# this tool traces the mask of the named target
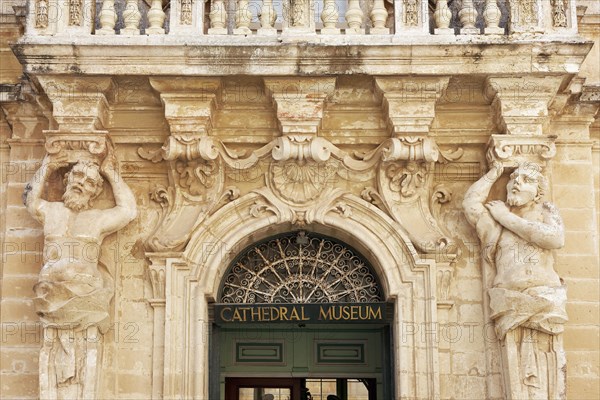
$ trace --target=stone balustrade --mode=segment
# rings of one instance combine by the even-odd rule
[[[29,13],[27,21],[27,35],[115,35],[128,36],[145,35],[228,36],[249,37],[253,36],[266,37],[320,35],[366,35],[392,35],[409,37],[416,35],[449,36],[453,35],[576,34],[576,0],[370,0],[139,0],[30,0]]]

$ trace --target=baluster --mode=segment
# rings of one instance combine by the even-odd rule
[[[348,8],[345,15],[348,26],[346,29],[346,34],[350,35],[355,34],[363,34],[365,33],[364,29],[361,29],[362,22],[364,17],[364,13],[360,7],[359,0],[349,0]]]
[[[452,16],[452,13],[450,9],[447,4],[448,0],[437,0],[436,6],[436,10],[434,14],[435,25],[434,34],[439,35],[454,35],[454,29],[450,28],[450,24]]]
[[[140,35],[139,26],[141,18],[141,14],[138,8],[138,0],[126,0],[126,4],[125,8],[123,12],[123,17],[125,25],[125,28],[121,29],[121,35]]]
[[[276,11],[273,6],[273,0],[263,0],[260,16],[261,28],[258,29],[257,34],[263,36],[272,36],[277,34],[277,30],[273,27],[277,17]]]
[[[208,34],[214,34],[227,35],[227,29],[226,25],[227,19],[227,12],[225,8],[224,0],[214,0],[211,5],[211,10],[209,14],[210,23],[210,27],[208,30]]]
[[[463,0],[461,9],[459,12],[459,18],[462,24],[462,28],[460,30],[460,34],[468,34],[475,35],[480,33],[479,29],[475,27],[475,24],[477,16],[477,11],[474,5],[473,0]]]
[[[497,0],[486,0],[485,6],[483,14],[484,19],[485,23],[484,34],[493,34],[500,35],[504,34],[504,28],[499,27],[501,16],[501,11],[497,4]]]
[[[323,27],[321,30],[321,34],[340,34],[340,29],[336,27],[337,22],[339,17],[339,12],[335,0],[324,0],[324,5],[323,10],[320,17],[323,23]]]
[[[148,12],[147,15],[149,26],[146,30],[146,34],[164,34],[165,32],[164,28],[162,27],[166,18],[166,16],[162,8],[162,0],[152,0],[151,7]]]
[[[252,31],[250,30],[249,26],[252,20],[252,13],[249,9],[248,4],[248,0],[239,0],[238,2],[235,21],[236,21],[236,27],[233,31],[233,34],[238,35],[251,35]]]
[[[101,13],[100,11],[99,17],[101,28],[96,31],[96,35],[111,35],[115,34],[114,28],[116,24],[117,18],[117,14],[114,7],[114,0],[104,0],[102,6]]]
[[[385,27],[388,17],[388,13],[384,5],[384,0],[375,0],[370,15],[373,26],[370,30],[370,34],[390,34],[390,29]]]

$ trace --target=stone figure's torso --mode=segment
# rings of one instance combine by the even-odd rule
[[[552,252],[522,238],[508,229],[500,227],[501,231],[498,241],[495,255],[496,275],[493,286],[519,291],[534,287],[541,286],[558,287],[562,285],[560,279],[553,267],[553,259]],[[528,221],[543,222],[543,211],[540,205],[521,216]]]

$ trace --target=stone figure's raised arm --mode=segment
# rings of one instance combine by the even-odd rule
[[[499,163],[495,163],[490,170],[468,189],[464,197],[462,205],[467,219],[470,224],[475,227],[481,224],[495,224],[484,204],[493,185],[502,174],[503,170],[503,166]]]
[[[564,246],[564,226],[561,218],[555,206],[549,203],[543,203],[543,221],[534,221],[523,218],[509,211],[507,207],[501,202],[492,202],[487,206],[490,211],[497,222],[523,239],[544,249],[557,249]]]
[[[109,234],[124,227],[137,216],[137,207],[134,195],[119,173],[117,167],[117,161],[111,148],[101,167],[101,172],[106,179],[111,185],[115,200],[116,206],[109,211],[111,212],[105,212],[102,219],[102,234]]]
[[[44,186],[48,178],[54,171],[63,166],[67,165],[66,161],[63,163],[55,161],[51,161],[50,156],[46,155],[42,161],[41,165],[30,182],[25,186],[24,197],[25,204],[30,214],[37,220],[42,223],[44,222],[44,214],[43,209],[47,201],[43,200],[42,197]]]

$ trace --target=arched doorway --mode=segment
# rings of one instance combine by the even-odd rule
[[[393,398],[392,369],[392,337],[390,328],[394,315],[393,304],[384,303],[385,296],[377,275],[366,258],[346,243],[334,238],[302,230],[276,235],[248,246],[231,263],[223,278],[216,303],[211,305],[213,318],[210,349],[211,397],[229,400],[302,400],[306,399],[325,400],[329,396],[345,400],[373,400]]]

